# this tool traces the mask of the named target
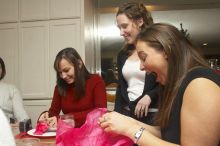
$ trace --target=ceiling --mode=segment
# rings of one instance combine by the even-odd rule
[[[180,23],[184,24],[183,25],[183,29],[188,31],[186,32],[190,34],[190,39],[194,41],[198,45],[207,49],[204,51],[212,52],[213,49],[215,53],[219,50],[218,54],[220,54],[220,0],[165,0],[149,0],[145,1],[141,0],[135,0],[146,4],[149,9],[152,13],[152,16],[155,22],[162,22],[169,23],[174,25],[180,29]],[[118,28],[116,27],[115,18],[116,7],[124,3],[129,1],[127,0],[98,0],[99,14],[100,12],[99,23],[101,39],[101,44],[103,49],[115,49],[117,45],[122,43],[123,39],[120,37]],[[206,43],[209,45],[205,46],[202,44]]]
[[[200,7],[201,8],[210,8],[219,7],[220,3],[220,1],[218,0],[98,0],[98,7],[101,8],[117,7],[126,2],[130,2],[132,1],[139,2],[143,3],[147,5],[167,6],[173,6],[171,7],[178,6],[192,8]]]

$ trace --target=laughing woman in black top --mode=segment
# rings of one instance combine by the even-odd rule
[[[155,24],[138,35],[136,48],[141,62],[141,68],[151,72],[155,72],[157,76],[157,80],[160,84],[161,88],[160,92],[159,111],[157,114],[156,119],[158,127],[148,125],[137,121],[131,118],[127,117],[115,112],[108,113],[102,116],[99,121],[101,126],[105,131],[124,135],[132,139],[136,143],[141,146],[218,146],[220,142],[220,76],[216,72],[209,67],[206,61],[200,54],[196,47],[180,32],[173,26],[166,24]]]

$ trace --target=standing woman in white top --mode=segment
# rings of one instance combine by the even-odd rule
[[[0,107],[6,116],[8,120],[13,119],[17,120],[18,122],[23,120],[25,119],[29,119],[29,118],[25,110],[24,110],[22,98],[21,97],[19,91],[15,86],[2,82],[2,80],[6,74],[6,71],[5,64],[2,58],[0,58]]]
[[[143,4],[139,3],[131,2],[133,3],[125,3],[124,5],[120,6],[116,15],[116,19],[118,27],[120,30],[120,35],[124,37],[125,43],[123,49],[119,53],[117,57],[118,77],[119,80],[116,95],[115,108],[114,110],[120,113],[134,118],[145,123],[149,124],[153,124],[153,120],[154,114],[153,112],[148,110],[149,108],[154,109],[157,107],[158,91],[158,85],[153,74],[149,74],[144,71],[140,71],[140,61],[138,57],[136,49],[134,44],[137,36],[141,30],[147,28],[148,26],[153,24],[153,20],[150,13]]]

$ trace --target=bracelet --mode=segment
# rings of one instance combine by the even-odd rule
[[[134,143],[136,144],[140,138],[145,128],[142,127],[135,133],[134,138]]]

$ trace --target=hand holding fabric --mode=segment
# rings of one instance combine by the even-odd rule
[[[133,125],[139,124],[138,123],[138,122],[132,118],[127,116],[125,116],[119,113],[115,112],[112,112],[104,114],[100,119],[99,117],[99,122],[100,126],[104,129],[104,131],[121,135],[129,135],[128,132],[129,134],[129,129],[133,127]]]
[[[49,128],[56,128],[57,126],[57,117],[56,116],[50,117],[49,118],[49,114],[48,111],[43,112],[40,116],[39,115],[38,121],[45,122],[49,125]]]
[[[47,122],[43,121],[38,121],[35,129],[36,129],[34,133],[34,134],[41,135],[47,131],[48,131],[49,127],[49,124]]]

